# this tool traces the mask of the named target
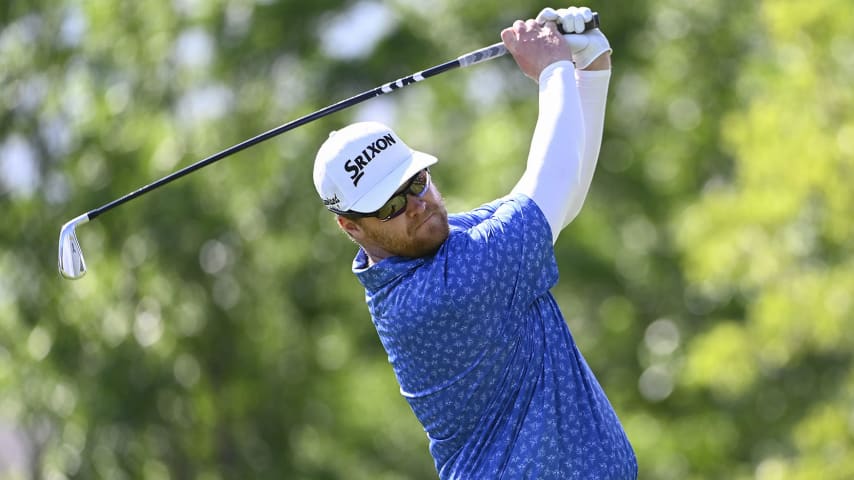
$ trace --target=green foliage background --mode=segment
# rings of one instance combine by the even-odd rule
[[[399,392],[349,267],[354,250],[316,200],[310,177],[314,153],[329,131],[361,118],[389,121],[409,144],[441,157],[434,174],[451,211],[467,209],[507,192],[521,172],[536,114],[536,87],[506,58],[447,74],[300,128],[176,182],[85,225],[78,233],[92,271],[80,282],[63,281],[56,272],[56,238],[63,222],[219,150],[336,101],[497,41],[500,28],[554,4],[394,0],[385,2],[240,0],[33,0],[0,5],[0,429],[5,440],[0,466],[3,478],[165,478],[435,479],[426,439]],[[854,479],[854,109],[854,4],[847,0],[644,1],[593,3],[616,52],[600,166],[587,205],[556,246],[562,279],[554,291],[578,343],[612,400],[638,453],[642,478]]]

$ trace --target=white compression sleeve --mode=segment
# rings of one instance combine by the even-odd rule
[[[581,162],[585,146],[584,123],[580,97],[574,74],[575,68],[569,60],[555,63],[544,69],[539,78],[539,113],[530,148],[526,169],[511,193],[523,193],[537,204],[550,225],[554,243],[569,213],[570,205],[574,203],[572,197],[581,190],[582,174]]]
[[[571,199],[566,216],[562,222],[561,229],[567,226],[580,212],[589,190],[595,170],[600,150],[604,124],[606,101],[611,72],[610,70],[589,71],[581,70],[576,70],[576,80],[581,100],[585,137],[581,166],[581,172],[579,190],[571,195]]]

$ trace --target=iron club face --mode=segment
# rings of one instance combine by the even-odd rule
[[[68,279],[80,279],[86,272],[86,267],[82,252],[76,234],[76,226],[88,222],[89,218],[88,214],[83,214],[64,224],[60,232],[58,252],[58,267],[62,276]]]

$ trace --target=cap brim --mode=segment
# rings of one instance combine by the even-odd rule
[[[377,184],[374,188],[359,199],[350,207],[351,211],[366,213],[374,212],[384,205],[391,197],[402,185],[419,171],[432,165],[437,163],[438,159],[431,155],[414,150],[412,150],[412,155],[409,160],[391,172]]]

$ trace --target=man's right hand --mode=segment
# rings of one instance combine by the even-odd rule
[[[598,28],[585,31],[584,25],[593,19],[593,13],[588,7],[571,7],[555,10],[551,8],[546,8],[541,11],[536,18],[537,22],[543,25],[552,24],[559,24],[572,51],[573,60],[577,69],[603,69],[610,68],[610,62],[600,60],[594,64],[595,60],[599,59],[606,53],[610,54],[612,50],[606,37]]]
[[[558,31],[555,23],[551,22],[542,25],[532,18],[526,21],[518,20],[511,27],[504,29],[501,33],[502,40],[522,71],[529,77],[538,82],[541,73],[548,66],[562,60],[572,61],[572,53],[566,41]]]

